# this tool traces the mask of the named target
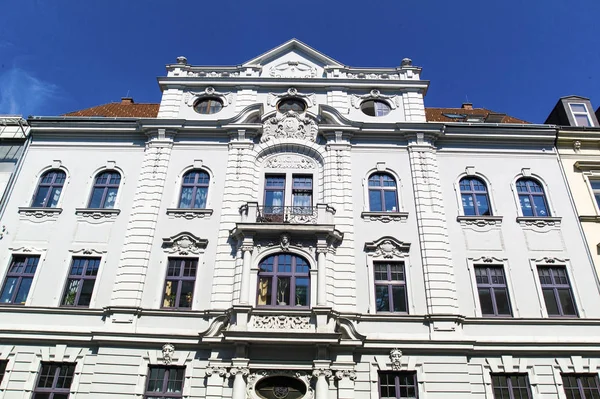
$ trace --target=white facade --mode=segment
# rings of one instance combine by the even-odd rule
[[[1,223],[9,230],[0,242],[0,274],[5,285],[15,258],[40,257],[24,303],[0,305],[0,360],[8,361],[0,387],[0,398],[29,398],[39,384],[40,365],[61,362],[75,365],[71,398],[140,398],[146,393],[150,367],[184,367],[183,398],[256,398],[262,380],[269,376],[292,376],[305,385],[307,398],[380,398],[379,379],[388,371],[414,374],[419,398],[493,398],[493,374],[526,374],[533,398],[565,398],[562,373],[598,373],[600,328],[599,287],[561,171],[554,145],[555,129],[542,125],[426,123],[423,101],[429,82],[420,79],[420,70],[406,58],[398,68],[365,69],[347,67],[294,40],[237,67],[193,67],[182,56],[159,81],[163,94],[158,119],[30,118],[33,138]],[[290,307],[291,301],[304,301],[302,287],[286,305],[261,306],[263,291],[257,293],[261,261],[280,252],[302,257],[309,265],[306,306]],[[512,313],[505,317],[483,316],[474,269],[483,265],[503,268]],[[165,278],[170,258],[198,259],[189,309],[164,309]],[[543,297],[538,270],[550,266],[566,271],[577,316],[554,318]],[[64,306],[66,285],[74,257],[101,259],[88,307]],[[403,264],[406,312],[379,312],[374,267]],[[464,216],[459,181],[464,176],[478,177],[487,184],[491,215]],[[209,176],[207,195],[199,209],[179,208],[184,174],[197,169]],[[544,189],[547,206],[544,215],[524,216],[515,181],[533,177]],[[90,208],[92,187],[99,172],[119,172],[121,179],[112,209]],[[368,179],[377,173],[392,177],[397,186],[397,202],[391,209],[376,212],[370,200]],[[36,207],[40,177],[51,170],[65,175],[61,193]],[[297,176],[313,178],[310,206],[296,213],[292,183]],[[285,180],[284,202],[265,204],[265,184],[271,175]],[[360,107],[372,100],[385,104],[390,113],[379,117],[365,115]],[[291,98],[304,102],[305,112],[280,113],[276,105]],[[193,109],[203,99],[217,100],[222,111],[203,115]],[[268,212],[285,206],[284,222]]]

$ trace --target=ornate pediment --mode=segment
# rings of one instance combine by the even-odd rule
[[[285,114],[274,116],[266,120],[263,126],[263,133],[260,142],[266,142],[274,138],[281,138],[296,139],[312,141],[316,141],[318,130],[317,124],[310,118],[301,116],[293,111],[290,111]]]
[[[208,240],[199,238],[192,234],[187,232],[183,232],[171,237],[163,239],[163,247],[166,253],[183,255],[198,254],[208,245]]]
[[[398,258],[407,256],[410,248],[410,243],[406,243],[399,241],[392,237],[386,236],[372,242],[365,243],[365,251],[374,257],[381,257],[387,259]]]
[[[298,155],[279,154],[274,156],[267,159],[265,163],[265,168],[280,169],[316,169],[316,163],[310,158]]]
[[[379,99],[386,100],[392,109],[396,109],[400,105],[401,101],[401,97],[396,95],[388,96],[390,95],[381,94],[379,90],[374,89],[368,94],[362,95],[358,95],[352,94],[350,98],[352,106],[357,109],[360,108],[361,104],[363,100],[372,99]]]
[[[287,91],[280,93],[275,93],[269,92],[267,100],[267,104],[271,106],[275,106],[278,100],[283,98],[290,97],[296,97],[305,100],[307,107],[309,108],[316,105],[316,93],[304,93],[298,92],[297,88],[291,87]]]
[[[219,98],[222,102],[222,106],[225,107],[232,103],[233,95],[231,92],[225,92],[225,93],[217,91],[212,87],[208,86],[204,91],[198,92],[189,91],[184,94],[184,100],[187,105],[191,107],[199,98],[208,97],[214,97]]]

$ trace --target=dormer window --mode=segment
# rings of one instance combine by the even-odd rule
[[[295,111],[293,112],[299,113],[304,112],[306,108],[306,104],[302,101],[298,99],[294,98],[288,98],[280,101],[277,105],[278,111],[284,114],[290,111]]]
[[[194,109],[197,113],[202,114],[214,114],[220,111],[223,107],[223,103],[220,99],[212,97],[206,97],[198,100],[194,105]]]
[[[379,100],[367,100],[362,102],[360,107],[363,113],[367,115],[376,117],[388,115],[391,110],[390,106],[386,102]]]
[[[569,106],[571,110],[576,126],[583,126],[588,127],[592,126],[590,117],[586,105],[582,103],[570,103]]]

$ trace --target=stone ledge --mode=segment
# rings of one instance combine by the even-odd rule
[[[582,222],[591,222],[600,223],[600,215],[581,215],[580,217],[579,215],[579,220]]]
[[[122,210],[118,209],[92,208],[75,208],[75,214],[79,216],[85,218],[100,219],[107,218],[105,219],[116,218]]]
[[[388,223],[394,221],[405,221],[408,217],[408,212],[377,212],[365,211],[361,213],[361,217],[367,221],[379,221],[384,223]]]
[[[36,218],[40,218],[51,217],[56,216],[62,213],[62,208],[38,207],[18,207],[18,213],[25,216],[31,216]]]
[[[210,217],[213,213],[213,209],[204,209],[172,208],[168,208],[166,212],[169,216],[176,218],[182,218],[189,219]]]
[[[459,215],[457,217],[457,221],[460,222],[461,226],[472,225],[483,227],[488,225],[492,226],[496,225],[500,225],[503,219],[503,216],[469,216]]]
[[[562,218],[560,217],[517,217],[516,220],[521,226],[535,226],[539,227],[552,226],[560,226]]]

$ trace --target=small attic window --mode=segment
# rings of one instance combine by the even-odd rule
[[[202,114],[214,114],[218,112],[223,108],[223,104],[221,100],[217,98],[211,97],[206,97],[198,100],[194,105],[194,109],[197,113]]]
[[[455,119],[462,119],[466,117],[466,114],[447,113],[443,113],[442,115],[448,118]]]
[[[380,100],[367,100],[362,103],[360,107],[363,113],[369,116],[379,117],[380,116],[384,116],[390,113],[391,109],[389,105],[385,102]]]
[[[569,106],[576,124],[576,126],[583,126],[588,127],[592,126],[590,117],[586,105],[582,103],[570,103]]]
[[[291,111],[298,113],[304,112],[306,108],[306,104],[301,100],[294,98],[287,98],[280,101],[277,105],[279,112],[284,113]]]

